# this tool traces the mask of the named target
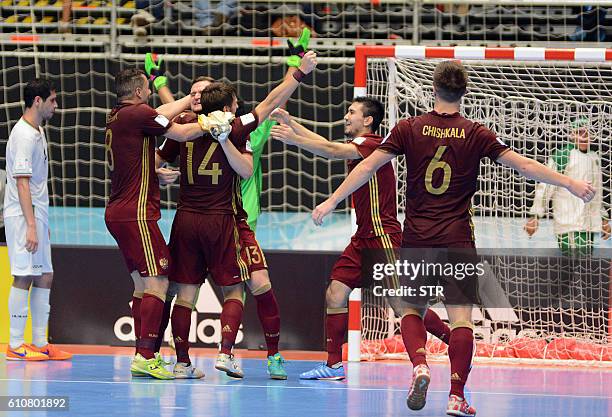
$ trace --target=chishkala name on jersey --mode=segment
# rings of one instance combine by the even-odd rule
[[[220,318],[222,307],[208,280],[202,286],[197,302],[191,316],[191,325],[189,338],[189,342],[193,344],[200,343],[216,347],[221,341],[222,333]],[[135,342],[135,336],[132,316],[122,316],[117,319],[114,325],[114,333],[116,338],[123,342]],[[236,339],[236,344],[240,343],[244,340],[243,325],[241,324],[238,331]],[[171,336],[171,328],[169,325],[164,335],[164,341],[168,341]],[[131,310],[131,300],[129,304]]]
[[[428,125],[424,125],[422,131],[422,135],[432,137],[438,139],[466,139],[465,129],[461,128],[453,127],[445,128],[441,128],[434,126]]]

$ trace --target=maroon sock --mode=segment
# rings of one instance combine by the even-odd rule
[[[471,367],[473,348],[473,333],[472,329],[464,327],[459,327],[451,331],[450,342],[448,352],[451,365],[451,387],[450,394],[456,395],[464,399],[464,387],[468,377]]]
[[[426,359],[426,351],[425,349],[427,337],[425,327],[423,321],[420,316],[410,314],[403,317],[401,321],[401,333],[407,352],[414,367],[423,364],[427,364]]]
[[[255,296],[257,303],[257,313],[264,332],[264,335],[268,351],[268,356],[272,356],[278,353],[278,348],[280,333],[280,317],[278,304],[272,289],[262,294]]]
[[[451,331],[448,325],[442,321],[438,315],[432,310],[428,309],[424,318],[424,325],[427,331],[448,345],[450,341],[450,335]]]
[[[175,304],[172,313],[172,331],[175,344],[177,358],[177,362],[180,362],[190,364],[189,349],[189,341],[188,341],[190,329],[192,309],[179,304]]]
[[[229,299],[224,302],[220,320],[221,320],[222,336],[220,353],[230,354],[235,342],[238,330],[242,319],[243,309],[243,304],[241,301],[234,299]]]
[[[155,345],[155,350],[157,353],[160,349],[163,342],[164,336],[170,320],[172,303],[172,299],[166,299],[163,310],[159,329],[158,334]]]
[[[136,341],[135,345],[137,346],[140,338],[141,327],[140,308],[142,300],[142,297],[138,297],[133,294],[132,302],[132,306],[131,308],[133,320],[134,325],[133,325],[135,336]]]
[[[164,306],[164,301],[153,294],[145,293],[142,300],[140,308],[141,322],[141,335],[137,350],[145,359],[150,359],[154,357],[155,352],[155,342],[157,338]]]
[[[348,312],[332,314],[328,312],[326,316],[326,323],[327,351],[328,355],[327,364],[330,367],[342,361],[342,347],[348,327]]]

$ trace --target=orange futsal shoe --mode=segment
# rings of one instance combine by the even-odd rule
[[[11,348],[9,344],[7,347],[6,354],[6,359],[16,361],[44,361],[49,359],[48,355],[37,350],[32,348],[29,344],[23,344],[16,348]]]
[[[47,355],[49,360],[66,360],[71,359],[73,355],[71,353],[63,351],[56,347],[50,344],[48,344],[42,347],[38,347],[32,344],[28,346],[35,351]]]

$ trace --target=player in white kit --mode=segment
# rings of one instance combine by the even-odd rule
[[[35,79],[26,85],[23,93],[25,104],[25,112],[11,131],[6,149],[6,161],[7,183],[4,200],[4,218],[11,272],[14,278],[10,292],[8,306],[10,317],[10,338],[6,354],[8,360],[34,361],[47,360],[69,360],[73,355],[47,343],[47,327],[50,308],[49,298],[53,275],[48,218],[49,201],[47,184],[48,174],[48,164],[47,143],[42,124],[52,117],[57,107],[55,88],[49,80]],[[24,331],[28,314],[28,295],[30,299],[30,311],[32,322],[32,344],[26,344],[24,340]]]

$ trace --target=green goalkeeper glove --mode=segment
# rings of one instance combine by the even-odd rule
[[[153,83],[154,87],[157,92],[161,88],[167,85],[168,81],[166,76],[159,74],[163,74],[162,67],[163,58],[154,53],[146,53],[145,58],[145,71],[147,76]]]
[[[290,55],[287,59],[287,65],[291,67],[300,67],[301,59],[307,51],[311,35],[311,31],[306,27],[304,27],[299,38],[296,40],[288,39],[287,41]]]

